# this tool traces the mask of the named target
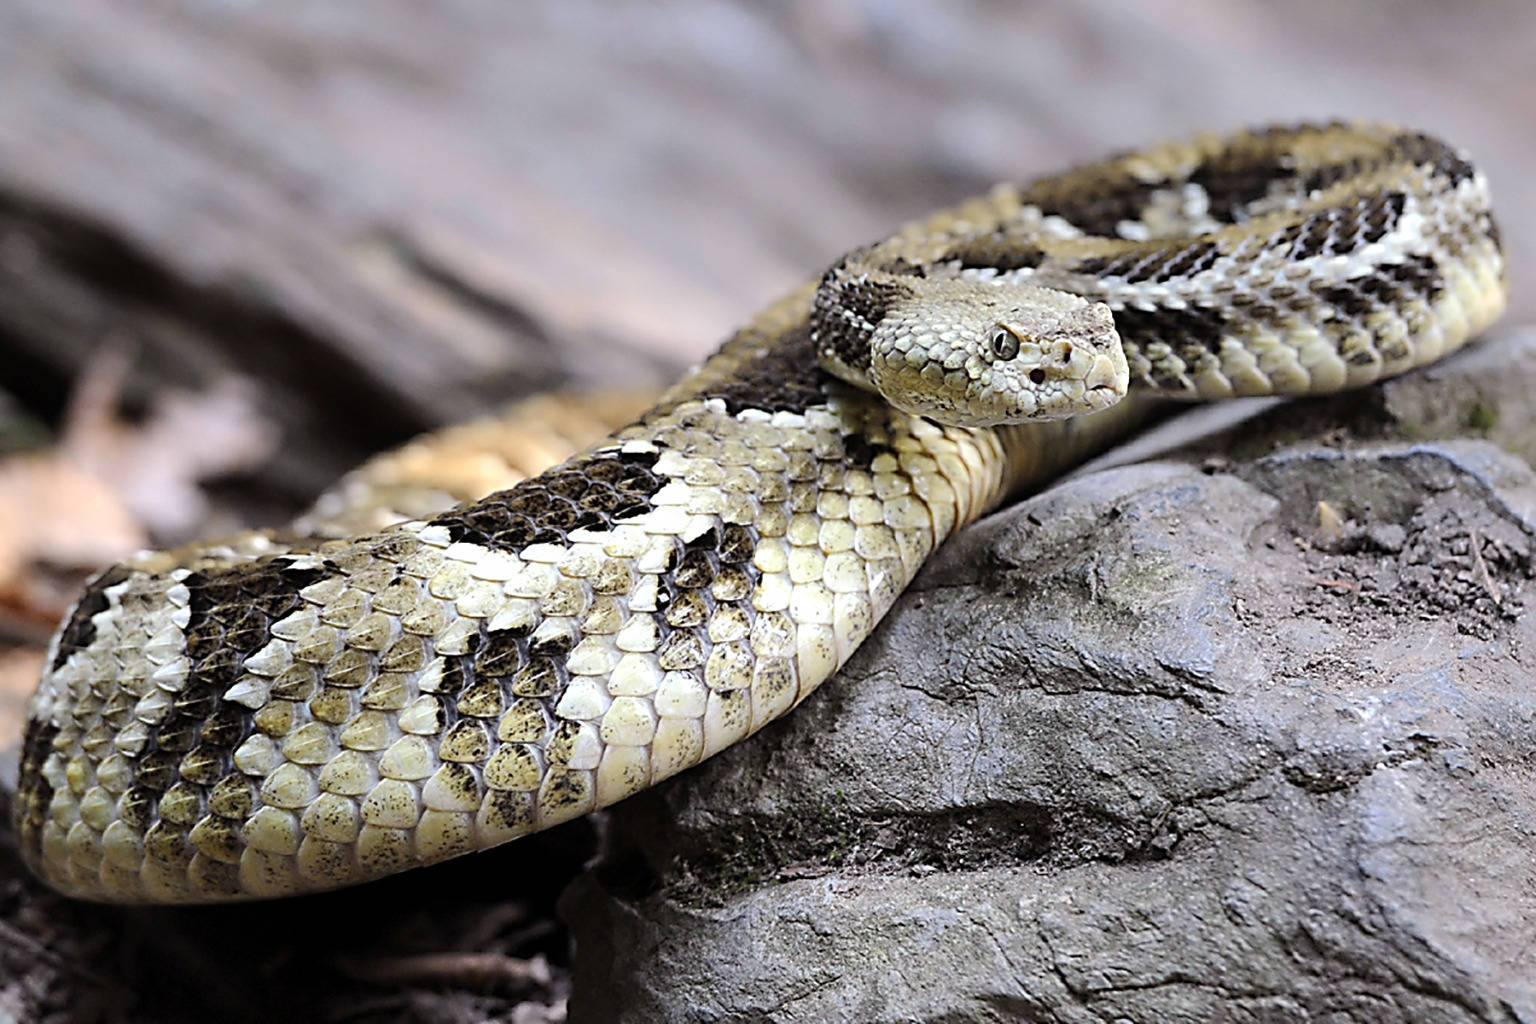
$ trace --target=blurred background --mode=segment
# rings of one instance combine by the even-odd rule
[[[245,0],[0,0],[0,750],[10,748],[50,630],[84,571],[137,546],[287,519],[348,465],[420,431],[544,389],[659,387],[780,292],[908,218],[991,186],[1166,137],[1272,121],[1338,117],[1392,119],[1433,131],[1470,150],[1491,177],[1513,270],[1512,323],[1536,314],[1533,270],[1536,6],[1527,0],[1291,0],[1071,0],[784,0],[752,4],[691,0],[470,0],[262,3]]]

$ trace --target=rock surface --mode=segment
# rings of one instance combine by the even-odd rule
[[[1536,1021],[1536,615],[1532,615],[1536,474],[1488,439],[1355,441],[1369,435],[1490,434],[1530,448],[1528,395],[1536,382],[1536,333],[1486,345],[1440,370],[1355,397],[1348,439],[1325,403],[1284,407],[1222,441],[1245,455],[1142,463],[1071,480],[963,532],[934,559],[854,662],[785,721],[615,814],[620,848],[564,902],[578,942],[573,1018],[594,1021]],[[1333,430],[1294,432],[1310,419]]]

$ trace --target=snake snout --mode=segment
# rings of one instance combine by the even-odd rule
[[[1105,354],[1099,354],[1094,357],[1092,366],[1084,379],[1084,385],[1087,390],[1109,389],[1123,394],[1128,388],[1128,370],[1123,358],[1117,361]]]
[[[1084,403],[1092,409],[1102,409],[1114,405],[1126,396],[1129,386],[1129,372],[1123,351],[1118,346],[1109,353],[1095,353],[1087,373],[1082,379],[1084,391]]]

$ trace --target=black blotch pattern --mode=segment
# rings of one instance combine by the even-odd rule
[[[196,571],[182,580],[189,592],[186,652],[189,663],[188,678],[161,721],[152,728],[144,748],[133,759],[135,781],[120,803],[122,820],[140,833],[154,826],[166,831],[166,842],[172,842],[171,833],[184,834],[187,826],[157,820],[159,799],[175,783],[197,787],[202,809],[213,786],[233,769],[233,752],[252,732],[252,712],[221,697],[237,676],[245,659],[270,641],[269,626],[303,605],[299,591],[327,575],[323,569],[295,567],[289,559],[279,556],[224,569]],[[189,771],[182,766],[190,754],[194,769]],[[180,846],[185,856],[190,857],[190,846]]]
[[[1117,331],[1126,345],[1144,349],[1150,344],[1161,342],[1178,351],[1192,347],[1218,354],[1221,339],[1226,332],[1226,320],[1219,311],[1200,307],[1190,307],[1183,309],[1162,309],[1150,311],[1129,308],[1113,311]]]
[[[816,346],[810,325],[801,325],[789,331],[764,350],[761,355],[741,364],[730,380],[712,384],[696,394],[699,399],[717,399],[723,402],[728,412],[733,415],[747,409],[801,413],[812,407],[826,404],[826,388],[831,378],[819,368]]]
[[[1407,195],[1399,191],[1392,191],[1371,197],[1356,213],[1360,220],[1360,236],[1365,243],[1373,243],[1378,242],[1395,228],[1405,208]]]
[[[878,269],[886,273],[901,276],[908,276],[919,279],[926,279],[928,275],[925,265],[913,262],[902,256],[898,256],[879,264]]]
[[[1393,138],[1390,145],[1394,153],[1400,157],[1416,164],[1432,166],[1435,172],[1446,177],[1453,187],[1473,177],[1475,173],[1473,166],[1451,146],[1436,138],[1420,132],[1405,132]]]
[[[695,549],[686,551],[673,574],[672,579],[679,588],[694,589],[706,586],[713,580],[716,565],[710,550]]]
[[[1395,228],[1406,206],[1406,195],[1398,191],[1389,191],[1365,197],[1350,207],[1319,210],[1281,232],[1276,241],[1277,246],[1285,247],[1292,260],[1349,253],[1362,245],[1378,242]]]
[[[1433,172],[1446,178],[1453,187],[1473,177],[1475,171],[1472,165],[1453,148],[1440,140],[1422,133],[1406,131],[1390,139],[1380,154],[1327,164],[1311,169],[1301,177],[1302,190],[1306,192],[1326,189],[1342,181],[1399,160],[1431,167]]]
[[[535,641],[527,645],[526,649],[530,657],[537,658],[555,660],[563,659],[573,648],[574,644],[570,637],[565,635],[558,635]]]
[[[1076,269],[1082,273],[1103,277],[1120,277],[1129,283],[1160,282],[1196,274],[1211,268],[1220,256],[1220,245],[1211,241],[1198,241],[1176,249],[1165,245],[1148,245],[1113,257],[1091,257],[1079,262]]]
[[[1434,261],[1429,257],[1417,256],[1398,264],[1383,265],[1374,273],[1319,291],[1319,298],[1349,317],[1359,319],[1379,309],[1399,306],[1418,297],[1433,302],[1445,288],[1445,281]]]
[[[508,676],[515,674],[524,664],[526,651],[524,641],[528,630],[499,630],[494,632],[488,632],[473,653],[472,662],[476,678],[484,678]],[[464,675],[462,666],[457,660],[452,663],[456,686],[454,692],[463,687]]]
[[[223,701],[222,694],[238,675],[244,660],[270,641],[270,625],[299,609],[305,603],[298,592],[328,575],[322,568],[296,568],[288,559],[279,557],[222,569],[195,571],[183,581],[190,594],[185,648],[190,665],[187,682],[174,699],[170,711],[151,732],[149,742],[140,757],[138,783],[153,789],[163,788],[143,776],[143,765],[159,765],[158,752],[180,755],[199,743],[216,748],[227,771],[234,748],[250,734],[250,712],[242,706]]]
[[[865,274],[849,269],[847,261],[862,259],[868,254],[861,250],[827,271],[816,293],[811,318],[810,336],[813,346],[812,353],[829,352],[849,367],[863,371],[869,366],[869,336],[894,304],[911,291],[894,281],[872,280]],[[891,265],[891,272],[899,274],[915,269],[904,262]],[[779,407],[768,403],[759,407],[773,409]]]
[[[1043,179],[1023,189],[1021,195],[1023,202],[1037,207],[1047,216],[1060,216],[1086,234],[1116,238],[1119,222],[1138,220],[1154,193],[1167,187],[1167,183],[1148,183],[1127,179],[1104,179],[1092,182],[1063,178]]]
[[[739,564],[751,561],[758,539],[757,531],[741,524],[726,524],[722,531],[718,546],[719,557],[723,564]]]
[[[660,453],[604,451],[572,460],[512,488],[454,508],[430,521],[430,525],[444,526],[454,542],[469,542],[494,549],[518,552],[532,543],[561,542],[574,529],[608,529],[617,521],[650,510],[650,499],[665,482],[652,471]]]
[[[1216,221],[1229,224],[1238,221],[1246,207],[1267,196],[1273,183],[1290,175],[1283,163],[1270,151],[1236,148],[1206,160],[1190,174],[1187,181],[1202,188],[1208,197],[1208,213]]]
[[[875,458],[882,454],[894,452],[889,446],[869,441],[867,437],[859,434],[846,434],[841,437],[845,461],[850,468],[865,469],[870,468]]]
[[[720,545],[720,531],[712,527],[694,538],[685,542],[685,550],[714,550]]]
[[[50,723],[32,718],[26,725],[21,752],[19,778],[13,815],[14,825],[20,837],[24,853],[35,861],[40,853],[41,833],[53,795],[53,788],[42,774],[42,767],[50,753],[59,729]]]
[[[130,570],[120,565],[115,565],[97,576],[88,583],[84,596],[77,602],[60,634],[57,651],[51,665],[51,670],[57,671],[73,652],[89,646],[96,638],[96,628],[92,620],[93,616],[108,609],[109,603],[104,591],[128,578]]]
[[[1045,252],[1029,241],[1010,236],[999,231],[985,236],[964,240],[954,245],[939,258],[939,262],[957,262],[962,270],[993,268],[1001,272],[1038,268],[1046,258]]]

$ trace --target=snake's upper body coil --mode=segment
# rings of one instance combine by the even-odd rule
[[[1021,484],[1061,469],[1135,419],[1134,402],[1082,419],[1006,427],[944,425],[931,417],[990,423],[1077,402],[1131,382],[1180,397],[1327,391],[1366,383],[1440,358],[1488,325],[1504,307],[1504,263],[1482,176],[1456,150],[1420,133],[1380,126],[1332,125],[1276,129],[1147,148],[963,203],[851,256],[761,314],[631,426],[535,479],[438,514],[351,539],[248,537],[187,551],[144,555],[98,575],[60,629],[30,711],[15,818],[25,858],[52,885],[75,896],[124,901],[202,902],[332,888],[486,847],[607,805],[696,763],[782,715],[829,677],[867,635],[938,543]],[[1011,286],[1068,295],[1064,313],[1000,312]],[[1043,390],[1000,415],[965,416],[1003,380]],[[1090,308],[1075,345],[1010,324],[1063,322]],[[890,383],[892,401],[824,373],[817,360],[848,381]],[[1124,345],[1118,355],[1095,347],[1107,323]],[[1006,361],[1036,360],[1010,378]]]

